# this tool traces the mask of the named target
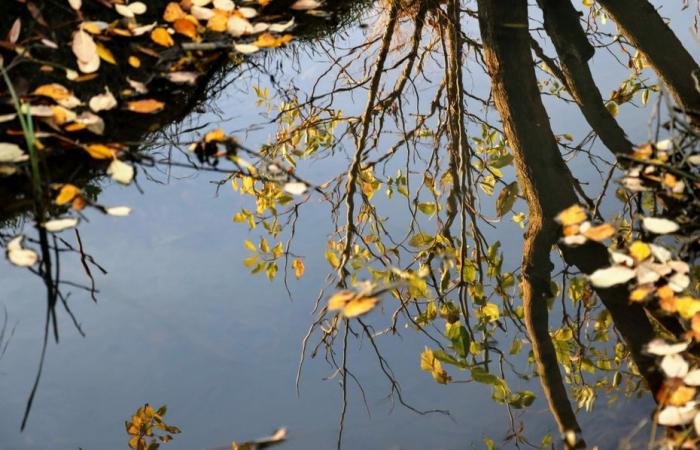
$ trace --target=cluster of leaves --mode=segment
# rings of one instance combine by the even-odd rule
[[[601,240],[617,236],[610,248],[611,266],[597,270],[587,278],[596,289],[624,285],[629,289],[629,301],[642,304],[652,312],[678,320],[684,330],[680,335],[661,337],[649,343],[646,350],[650,354],[659,357],[659,369],[666,378],[661,388],[655,395],[659,408],[655,417],[658,424],[677,428],[667,436],[667,444],[675,448],[696,448],[700,440],[700,411],[698,407],[698,387],[700,383],[700,367],[695,354],[700,337],[700,303],[697,268],[693,266],[698,250],[698,210],[700,199],[700,154],[697,150],[697,140],[690,131],[682,137],[646,144],[637,148],[631,156],[621,181],[622,189],[617,195],[626,200],[638,197],[640,210],[631,226],[625,223],[591,226],[582,207],[575,205],[562,212],[558,217],[564,232],[563,241],[569,245],[581,245],[588,239]],[[694,421],[694,427],[687,426]]]
[[[130,449],[139,450],[156,450],[160,447],[161,443],[168,443],[173,439],[173,435],[178,434],[182,431],[176,426],[168,425],[163,418],[167,412],[167,407],[164,405],[156,410],[148,404],[143,405],[132,416],[130,420],[125,422],[126,431],[130,437],[128,445]]]

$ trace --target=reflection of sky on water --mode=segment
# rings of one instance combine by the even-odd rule
[[[294,381],[301,340],[312,318],[308,313],[329,268],[322,256],[331,226],[327,206],[308,206],[300,219],[295,250],[306,257],[306,274],[301,281],[290,281],[295,300],[290,302],[280,280],[270,284],[262,276],[250,276],[240,263],[247,253],[242,244],[247,231],[230,220],[244,202],[225,185],[217,198],[209,175],[201,174],[164,185],[144,182],[145,195],[119,187],[106,188],[100,203],[135,207],[131,217],[119,219],[90,214],[90,221],[80,228],[87,250],[111,272],[98,278],[100,304],[94,305],[84,293],[75,291],[70,303],[89,337],[81,339],[61,313],[62,343],[50,346],[44,374],[27,432],[19,434],[19,422],[37,365],[45,302],[41,284],[26,272],[1,264],[3,302],[12,321],[19,321],[16,334],[0,366],[0,395],[3,399],[0,421],[1,448],[9,450],[64,449],[106,450],[125,447],[124,418],[143,402],[170,405],[169,421],[184,430],[167,449],[196,449],[264,435],[280,424],[292,430],[286,449],[331,449],[336,439],[340,392],[336,381],[321,381],[333,371],[320,360],[306,362],[299,399],[295,394]],[[351,368],[367,392],[372,417],[366,415],[355,384],[349,388],[352,400],[346,425],[345,449],[457,449],[471,443],[478,446],[485,434],[497,440],[503,436],[507,425],[506,409],[491,401],[488,387],[474,384],[436,385],[418,366],[418,355],[426,341],[419,335],[406,329],[400,337],[382,339],[383,350],[400,380],[406,400],[420,408],[450,409],[453,420],[437,415],[420,417],[397,405],[390,414],[389,387],[367,345],[351,348]],[[597,415],[580,413],[581,424],[594,439],[612,420],[621,429],[631,430],[647,413],[649,405],[621,402]],[[235,92],[217,102],[231,130],[259,120],[253,98]],[[547,101],[555,132],[571,132],[579,139],[588,128],[570,106]],[[508,219],[488,236],[504,243],[507,270],[518,266],[522,232]],[[646,139],[649,110],[623,106],[620,119],[633,141]],[[595,76],[607,94],[626,76],[626,71],[610,63],[609,57],[597,55]],[[555,428],[542,399],[526,412],[526,428],[533,438]],[[324,181],[347,162],[341,155],[304,169],[308,179]],[[382,212],[391,218],[392,229],[401,230],[404,205],[385,201]],[[84,280],[77,259],[63,259],[64,279]],[[297,82],[307,86],[321,66],[307,63]],[[694,55],[698,51],[687,29],[675,29]],[[347,109],[363,107],[364,94],[348,100]],[[466,82],[483,91],[484,80],[475,75]],[[265,140],[265,133],[251,133],[246,142]],[[607,443],[615,442],[619,433],[610,432]],[[527,387],[515,380],[512,389]],[[573,161],[574,170],[586,164]],[[537,382],[530,384],[539,393]],[[204,116],[201,121],[218,119]]]

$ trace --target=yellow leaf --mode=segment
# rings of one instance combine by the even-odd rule
[[[167,22],[173,22],[186,16],[185,12],[181,8],[179,4],[174,2],[170,2],[166,7],[163,15],[163,19]]]
[[[48,84],[42,85],[36,88],[33,93],[35,95],[48,97],[56,101],[64,100],[72,96],[71,92],[63,86],[57,83]]]
[[[85,147],[85,149],[90,156],[95,159],[110,159],[114,157],[114,150],[107,146],[100,144],[92,144]]]
[[[80,192],[79,188],[71,184],[64,184],[61,188],[58,195],[55,200],[56,205],[63,205],[69,202],[75,198]]]
[[[628,249],[629,253],[635,260],[639,261],[643,261],[651,255],[651,249],[648,244],[640,241],[635,241],[630,245]]]
[[[147,99],[143,100],[140,100],[128,102],[127,106],[130,111],[134,112],[147,114],[152,113],[158,112],[164,108],[164,103],[153,99]]]
[[[580,223],[586,220],[586,212],[581,206],[576,204],[568,208],[561,212],[557,215],[556,220],[564,226],[575,225]]]
[[[674,406],[683,406],[695,397],[696,389],[688,386],[680,385],[674,390],[668,398],[667,401],[668,404]]]
[[[227,31],[228,17],[223,14],[216,14],[208,20],[207,24],[207,28],[212,31],[219,32],[223,32]]]
[[[602,241],[606,239],[611,237],[615,232],[615,227],[609,224],[603,224],[598,226],[590,228],[582,234],[587,238],[597,241]]]
[[[679,314],[685,319],[689,319],[693,317],[696,313],[700,312],[700,300],[687,296],[676,298],[675,305]]]
[[[636,288],[630,293],[629,300],[633,302],[641,302],[645,300],[649,295],[651,292],[651,290],[643,288]]]
[[[275,48],[290,42],[294,37],[290,34],[286,34],[280,37],[276,37],[269,33],[262,33],[258,38],[253,44],[259,47]]]
[[[292,265],[295,271],[295,275],[297,279],[299,279],[303,276],[305,269],[304,263],[302,259],[298,258],[297,258],[293,260]]]
[[[355,296],[355,293],[346,290],[342,290],[334,294],[329,298],[328,303],[328,310],[338,310],[344,308],[347,303]]]
[[[152,31],[150,36],[153,42],[162,46],[167,47],[171,47],[174,45],[174,41],[170,35],[165,28],[159,27]]]
[[[139,58],[135,56],[131,55],[133,56],[129,56],[128,61],[129,65],[135,68],[139,68],[141,66],[141,62]]]
[[[370,311],[375,307],[379,300],[377,297],[356,296],[349,301],[343,309],[343,314],[346,318],[350,318],[357,317],[366,313]]]
[[[215,129],[205,135],[205,141],[206,143],[215,142],[222,142],[226,140],[225,132],[221,129]]]
[[[96,43],[96,50],[99,57],[106,62],[115,65],[116,63],[115,57],[111,51],[101,43]]]

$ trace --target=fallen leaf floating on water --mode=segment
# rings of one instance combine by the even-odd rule
[[[152,99],[146,99],[144,100],[139,100],[128,102],[127,107],[130,111],[139,113],[148,114],[155,113],[161,111],[165,106],[164,102],[159,101]]]
[[[53,233],[57,233],[70,228],[74,228],[79,223],[79,219],[75,218],[63,218],[59,219],[56,219],[45,222],[42,226],[48,231]]]
[[[71,8],[77,11],[81,9],[82,5],[82,0],[68,0],[68,2]]]
[[[95,159],[109,159],[113,158],[115,153],[113,149],[105,145],[101,144],[92,144],[85,147],[85,149],[90,156]]]
[[[598,226],[592,227],[583,232],[583,236],[589,239],[600,242],[611,237],[615,234],[615,227],[610,224],[603,224]]]
[[[674,378],[682,378],[686,376],[689,370],[689,364],[681,355],[677,354],[673,354],[667,355],[662,359],[660,366],[662,370],[666,375],[667,377]]]
[[[218,9],[225,12],[231,12],[235,9],[235,5],[233,1],[229,0],[214,0],[213,3],[214,8]]]
[[[344,317],[351,318],[360,316],[372,310],[377,305],[379,298],[375,296],[371,296],[360,293],[356,293],[351,291],[344,290],[338,292],[330,297],[328,301],[328,311],[341,310]]]
[[[56,197],[55,202],[58,205],[63,205],[67,203],[72,201],[76,196],[80,194],[80,189],[72,184],[63,184],[60,188],[58,196]]]
[[[298,0],[291,5],[291,9],[296,10],[307,10],[316,9],[323,5],[322,3],[316,0]]]
[[[269,33],[261,34],[253,44],[258,47],[265,48],[275,48],[285,44],[289,42],[293,39],[292,35],[288,34],[278,37],[276,37]]]
[[[617,265],[606,268],[597,270],[590,275],[589,279],[592,285],[596,287],[605,288],[611,287],[615,285],[622,284],[627,282],[636,276],[636,271],[624,266]]]
[[[649,245],[641,241],[634,241],[628,248],[629,253],[635,260],[639,262],[644,260],[648,258],[651,254],[651,249]]]
[[[236,37],[240,37],[245,34],[249,34],[253,32],[253,27],[249,21],[244,18],[236,16],[233,16],[227,19],[227,31],[231,36]]]
[[[18,40],[21,32],[21,19],[17,18],[14,22],[10,29],[10,30],[7,36],[7,40],[11,43],[13,44],[17,43]]]
[[[303,195],[308,190],[308,186],[302,182],[288,182],[283,186],[283,190],[288,193],[294,195]]]
[[[122,217],[127,216],[129,215],[131,211],[131,207],[122,206],[118,206],[116,207],[110,207],[105,209],[106,213],[112,216]]]
[[[669,406],[660,411],[657,417],[657,420],[660,425],[667,426],[676,426],[688,424],[692,421],[698,412],[696,408],[696,402],[690,402],[683,406]]]
[[[231,444],[232,450],[258,450],[274,446],[284,441],[287,437],[288,431],[286,427],[282,427],[275,431],[271,436],[265,437],[251,441],[244,442],[240,444],[234,441]]]
[[[680,353],[686,350],[689,346],[690,342],[671,343],[671,344],[662,339],[655,339],[648,343],[646,347],[646,352],[653,355],[662,356]]]
[[[180,5],[174,2],[170,2],[166,7],[163,15],[163,19],[167,22],[173,22],[179,19],[185,18],[187,15],[182,9]]]
[[[80,100],[70,91],[65,87],[57,83],[52,83],[39,86],[33,92],[34,95],[47,97],[50,98],[60,105],[66,108],[73,108],[81,104]]]
[[[675,232],[679,229],[679,225],[675,222],[668,219],[663,218],[651,217],[646,217],[642,219],[643,227],[648,231],[652,233],[659,234],[666,234]]]
[[[271,32],[276,32],[280,33],[285,31],[294,25],[294,18],[292,18],[289,22],[281,24],[271,24],[269,28],[270,33]]]
[[[127,18],[134,19],[135,15],[139,15],[143,14],[148,10],[145,4],[141,2],[133,2],[127,5],[119,4],[115,4],[115,10],[121,15]]]
[[[89,105],[90,109],[96,112],[104,111],[114,109],[117,105],[117,100],[113,95],[107,87],[104,93],[93,96],[89,101]]]
[[[195,5],[193,5],[190,12],[197,20],[207,21],[217,14],[211,9]]]
[[[81,72],[86,73],[91,73],[96,72],[99,68],[100,62],[100,58],[97,52],[97,46],[91,36],[81,28],[73,35],[72,50],[77,59],[78,66]]]
[[[564,226],[575,225],[582,223],[586,220],[586,211],[579,205],[574,205],[559,213],[555,218],[557,222]]]
[[[28,160],[29,156],[17,145],[12,143],[0,143],[0,163],[13,163],[22,162]]]
[[[130,184],[134,177],[135,171],[133,166],[118,159],[114,159],[110,165],[107,170],[107,174],[114,180],[122,184],[126,185]]]
[[[234,44],[234,49],[240,53],[245,54],[251,54],[256,52],[259,51],[259,47],[255,45],[249,44]]]
[[[166,74],[165,78],[169,81],[176,84],[184,84],[195,85],[196,81],[199,76],[199,74],[195,72],[189,72],[181,71],[179,72],[173,72]]]
[[[191,21],[185,18],[182,18],[177,20],[173,23],[173,27],[176,32],[187,37],[195,41],[199,39],[199,34],[197,30],[197,26]]]
[[[34,265],[38,260],[38,254],[30,249],[22,248],[21,244],[24,237],[22,234],[13,238],[7,245],[6,255],[9,261],[13,264],[22,267],[29,267]]]
[[[150,36],[153,42],[159,45],[166,47],[172,47],[174,44],[174,40],[165,28],[160,27],[153,29]]]

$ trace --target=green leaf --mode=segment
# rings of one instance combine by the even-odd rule
[[[482,307],[481,312],[483,315],[487,317],[489,322],[492,322],[498,320],[500,316],[499,309],[497,305],[492,303],[488,303]]]
[[[454,349],[461,357],[465,358],[467,355],[470,343],[470,339],[466,328],[458,322],[446,324],[446,336],[451,342]]]
[[[480,383],[491,385],[496,385],[499,380],[496,376],[490,373],[481,367],[475,367],[471,369],[471,375],[473,380]]]
[[[517,198],[518,190],[518,186],[517,182],[512,182],[503,188],[500,193],[497,199],[496,206],[496,212],[498,217],[501,217],[511,210]]]
[[[431,216],[436,212],[437,208],[435,203],[431,202],[424,202],[422,203],[418,203],[417,207],[422,213],[426,215]]]

